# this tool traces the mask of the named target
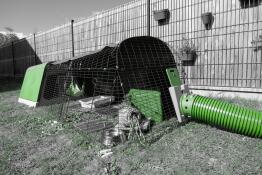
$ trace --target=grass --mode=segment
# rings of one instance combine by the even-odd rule
[[[128,142],[113,148],[113,156],[107,159],[103,159],[98,156],[98,152],[105,147],[101,144],[100,137],[100,133],[90,134],[78,132],[72,125],[73,121],[65,123],[60,122],[49,107],[45,107],[34,109],[30,109],[16,102],[19,94],[19,84],[16,82],[11,82],[5,81],[0,88],[0,174],[8,175],[9,174],[184,174],[262,174],[262,144],[261,139],[251,138],[217,129],[203,124],[192,122],[185,125],[181,125],[174,119],[164,122],[154,127],[151,132],[146,135],[146,145],[142,146],[137,142]],[[261,103],[237,98],[232,99],[222,98],[230,102],[258,109],[262,108]]]

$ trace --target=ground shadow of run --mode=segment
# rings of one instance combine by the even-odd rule
[[[22,82],[22,78],[10,79],[12,78],[0,78],[0,93],[5,92],[11,91],[18,90],[21,88]]]

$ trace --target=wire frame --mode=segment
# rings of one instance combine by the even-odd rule
[[[130,102],[136,107],[143,111],[147,118],[158,116],[162,119],[176,116],[173,108],[171,98],[168,89],[170,85],[166,73],[166,68],[176,68],[176,64],[173,56],[167,44],[156,38],[144,36],[145,37],[136,37],[130,38],[114,46],[108,46],[98,51],[89,53],[73,58],[62,63],[57,62],[56,65],[50,65],[47,71],[47,79],[43,91],[42,101],[53,103],[61,102],[65,104],[61,110],[60,117],[64,118],[76,113],[88,113],[92,112],[104,119],[108,119],[118,115],[119,110],[128,96],[129,98],[132,90],[136,92],[136,99]],[[67,92],[72,86],[77,87],[82,93],[77,96],[71,95]],[[81,107],[78,100],[84,100],[88,103],[89,107],[85,109]]]

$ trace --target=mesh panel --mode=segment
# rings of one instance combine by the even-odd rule
[[[94,112],[97,116],[111,118],[117,115],[118,111],[124,100],[129,99],[132,105],[141,111],[143,115],[148,118],[153,118],[157,123],[164,118],[174,117],[175,113],[169,93],[168,88],[170,86],[166,72],[166,68],[176,68],[174,57],[166,44],[160,40],[152,37],[135,37],[127,39],[114,47],[106,47],[101,50],[76,57],[60,64],[53,65],[47,70],[46,83],[44,87],[44,96],[45,100],[59,99],[60,98],[65,105],[62,109],[61,115],[71,115],[76,112],[79,113]]]

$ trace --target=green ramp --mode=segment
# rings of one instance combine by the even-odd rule
[[[128,95],[130,99],[130,101],[146,118],[150,118],[153,121],[157,123],[163,121],[163,114],[161,97],[161,93],[158,91],[149,90],[131,89]]]
[[[25,75],[20,93],[19,99],[18,102],[21,103],[25,104],[31,107],[36,107],[39,99],[41,88],[42,82],[44,75],[45,70],[47,63],[43,64],[41,64],[34,66],[28,68]]]

